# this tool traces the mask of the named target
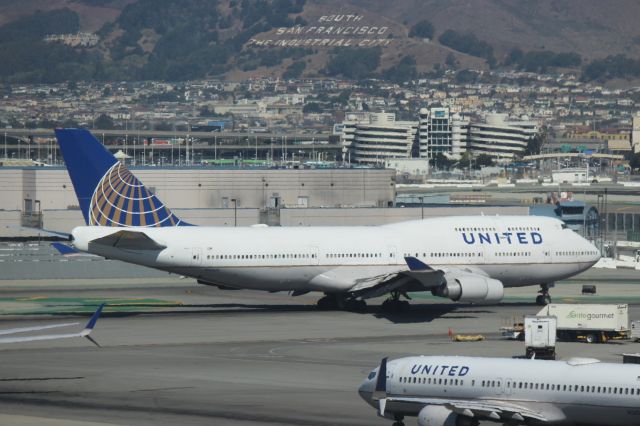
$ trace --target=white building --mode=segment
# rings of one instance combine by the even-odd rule
[[[640,113],[636,113],[632,119],[632,134],[631,138],[632,152],[636,153],[640,152]]]
[[[537,122],[527,120],[515,121],[508,121],[508,114],[499,114],[493,113],[486,115],[484,123],[470,123],[468,136],[469,146],[469,150],[476,154],[486,154],[499,158],[510,159],[517,155],[521,155],[525,152],[528,142],[534,137],[538,130]]]
[[[385,169],[395,169],[398,175],[407,175],[415,177],[418,176],[427,176],[429,172],[429,163],[427,159],[421,158],[394,158],[385,160]]]
[[[384,163],[387,158],[410,158],[412,147],[416,137],[418,126],[418,122],[408,121],[395,121],[395,114],[383,113],[371,113],[368,122],[360,122],[355,125],[355,129],[353,141],[353,148],[354,158],[356,162],[369,164],[378,163]]]
[[[422,108],[419,113],[419,134],[420,154],[421,158],[431,159],[439,153],[445,154],[454,157],[458,157],[467,149],[467,138],[469,122],[463,120],[459,114],[451,114],[450,108],[432,108],[430,109]]]

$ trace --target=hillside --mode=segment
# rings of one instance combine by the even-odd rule
[[[634,0],[603,2],[596,0],[543,0],[532,2],[513,0],[398,0],[391,2],[384,0],[51,0],[6,0],[0,3],[0,54],[10,59],[5,67],[0,68],[0,80],[7,82],[51,82],[83,79],[116,80],[163,79],[172,81],[212,76],[239,79],[258,76],[338,76],[350,78],[380,77],[399,82],[446,68],[514,68],[540,72],[556,68],[582,70],[585,79],[634,78],[640,73],[640,27],[635,23],[640,15],[640,3]],[[97,33],[98,44],[81,46],[65,42],[44,42],[45,35],[79,32]]]

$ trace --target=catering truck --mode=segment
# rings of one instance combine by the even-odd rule
[[[558,340],[571,341],[585,341],[589,343],[604,342],[613,339],[633,338],[629,323],[628,304],[549,304],[540,310],[535,317],[556,317],[556,335]],[[500,327],[503,337],[515,340],[525,340],[525,323],[517,320],[504,320],[513,325]],[[637,335],[640,341],[640,324],[635,324],[638,328]]]
[[[630,333],[628,310],[628,304],[549,304],[539,311],[535,316],[546,317],[556,317],[557,336],[559,340],[570,341],[585,341],[589,343],[605,342],[614,339],[624,339],[629,337]]]

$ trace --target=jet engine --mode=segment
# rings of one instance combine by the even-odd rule
[[[454,301],[476,303],[483,303],[488,304],[500,302],[504,295],[504,287],[500,281],[483,276],[470,274],[464,275],[455,275],[445,274],[445,283],[434,291],[435,295],[449,298]]]
[[[427,405],[418,413],[418,426],[478,426],[479,422],[475,419],[464,416],[457,415],[444,406],[436,405]]]

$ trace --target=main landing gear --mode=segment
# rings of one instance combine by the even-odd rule
[[[395,414],[394,417],[394,424],[393,422],[392,426],[405,426],[404,420],[404,416],[399,414]]]
[[[317,307],[322,310],[344,310],[360,312],[364,312],[367,307],[365,300],[359,300],[343,294],[326,293],[325,296],[318,300]]]
[[[536,304],[540,306],[545,306],[551,303],[552,301],[551,297],[549,293],[549,288],[553,286],[553,285],[546,284],[542,284],[540,285],[541,289],[539,291],[540,294],[536,297]]]
[[[408,310],[410,306],[409,302],[406,300],[400,300],[400,296],[404,294],[397,291],[390,292],[390,297],[382,303],[381,307],[384,312],[400,312]],[[405,294],[403,295],[407,298],[410,298]]]

